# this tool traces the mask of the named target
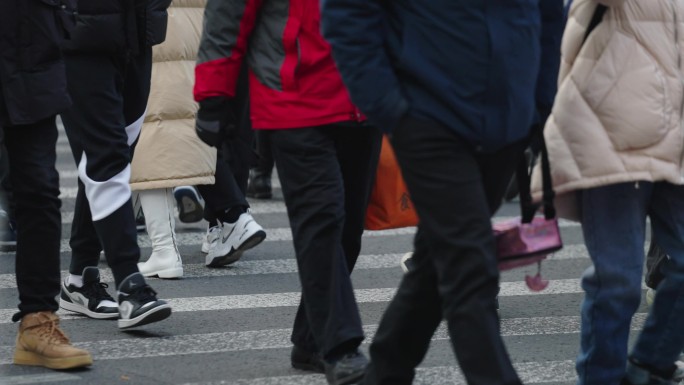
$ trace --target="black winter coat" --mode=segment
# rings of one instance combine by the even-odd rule
[[[111,54],[136,53],[144,46],[150,46],[158,44],[164,41],[166,33],[167,21],[167,9],[172,0],[78,0],[78,11],[75,17],[76,23],[70,42],[65,46],[65,52],[96,53]]]
[[[67,4],[67,0],[0,0],[0,125],[20,125],[31,124],[54,115],[69,107],[71,103],[67,90],[64,66],[59,46],[68,34],[70,19],[64,10],[70,8]]]

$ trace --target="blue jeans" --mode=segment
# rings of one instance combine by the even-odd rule
[[[662,268],[665,279],[658,285],[656,298],[630,357],[656,370],[665,370],[673,365],[684,346],[684,234],[684,187],[662,182],[656,183],[639,182],[618,184],[585,190],[579,196],[585,242],[593,264],[583,275],[582,286],[586,294],[582,306],[581,349],[576,365],[579,378],[578,385],[617,385],[625,374],[631,318],[639,307],[642,291],[646,218],[650,217],[654,240],[672,257]]]

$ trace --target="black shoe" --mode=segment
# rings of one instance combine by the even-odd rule
[[[79,288],[73,285],[67,285],[67,279],[63,280],[61,285],[60,300],[60,308],[82,314],[95,319],[115,319],[119,317],[119,312],[118,305],[105,289],[109,286],[100,282],[99,268],[95,267],[85,267],[82,274],[83,286]]]
[[[271,175],[269,174],[257,172],[252,172],[249,179],[248,184],[246,195],[251,198],[260,199],[272,199],[272,194]]]
[[[364,376],[368,361],[366,357],[361,352],[354,352],[346,355],[336,361],[332,362],[324,361],[326,379],[330,385],[348,385],[357,383]]]
[[[139,273],[134,273],[127,277],[121,284],[118,291],[119,311],[120,317],[118,321],[118,325],[120,329],[125,329],[140,326],[159,321],[168,318],[171,314],[171,307],[165,301],[156,299],[156,293],[150,286],[146,284],[144,277]]]
[[[177,203],[179,220],[185,223],[193,223],[201,221],[203,219],[204,209],[204,200],[198,192],[193,186],[182,186],[174,188],[173,193]]]
[[[291,353],[291,363],[292,367],[296,369],[318,373],[325,373],[325,368],[323,360],[319,353],[313,353],[296,346],[293,346]]]
[[[620,385],[676,385],[680,383],[678,379],[673,379],[677,371],[677,366],[675,365],[664,371],[657,371],[630,358],[627,365],[626,374]]]

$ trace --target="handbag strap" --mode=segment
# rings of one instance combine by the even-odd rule
[[[542,125],[533,128],[532,139],[537,140],[540,148],[543,193],[542,202],[544,215],[546,219],[551,219],[556,217],[556,212],[554,204],[555,193],[553,189],[550,167],[547,148],[544,139]],[[528,159],[524,154],[522,158],[519,162],[516,174],[519,191],[522,220],[523,223],[530,223],[541,205],[533,203],[530,189],[531,179],[531,167],[534,163],[534,159]]]
[[[554,204],[555,193],[553,189],[547,148],[545,142],[543,132],[543,124],[534,128],[531,137],[531,141],[537,141],[540,149],[543,193],[542,202],[544,215],[546,219],[551,219],[556,217],[556,212]],[[534,156],[529,159],[524,155],[518,166],[516,173],[519,191],[522,220],[523,223],[530,223],[534,217],[539,208],[540,204],[534,204],[532,200],[530,189],[531,179],[531,170],[534,163]],[[593,14],[582,41],[582,46],[591,33],[599,24],[603,19],[604,15],[608,9],[605,5],[598,4]]]

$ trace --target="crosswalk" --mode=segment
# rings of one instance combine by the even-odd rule
[[[16,308],[17,298],[13,254],[0,253],[0,385],[70,383],[76,384],[301,385],[326,384],[323,376],[297,371],[289,367],[290,329],[300,294],[291,233],[279,187],[276,182],[274,200],[251,202],[254,217],[267,230],[267,241],[244,255],[242,260],[227,268],[209,269],[203,265],[204,255],[199,251],[206,224],[177,224],[178,239],[183,257],[185,276],[179,280],[150,280],[150,284],[172,305],[174,313],[168,320],[126,333],[119,331],[114,323],[87,319],[69,312],[60,311],[63,326],[75,344],[92,352],[96,363],[91,370],[62,373],[10,365],[16,326],[10,319]],[[582,244],[581,229],[573,222],[561,222],[566,247],[543,264],[544,273],[551,283],[543,292],[529,292],[523,277],[536,269],[521,269],[503,273],[501,288],[501,331],[518,372],[525,384],[568,385],[575,382],[574,361],[579,340],[579,307],[582,297],[579,278],[590,262]],[[410,249],[414,228],[365,233],[362,254],[353,275],[355,291],[366,333],[365,350],[372,339],[385,307],[391,299],[402,276],[398,260]],[[418,370],[415,385],[465,384],[450,347],[447,331],[442,325],[434,335],[430,351]],[[77,174],[63,133],[57,148],[63,206],[62,276],[67,274],[70,252],[68,236],[72,220]],[[144,261],[150,253],[150,239],[142,232],[138,237]],[[496,219],[503,219],[517,214],[517,205],[505,204]],[[634,318],[632,329],[637,331],[644,322],[646,308],[642,307]],[[113,295],[111,272],[102,261],[102,278]]]

